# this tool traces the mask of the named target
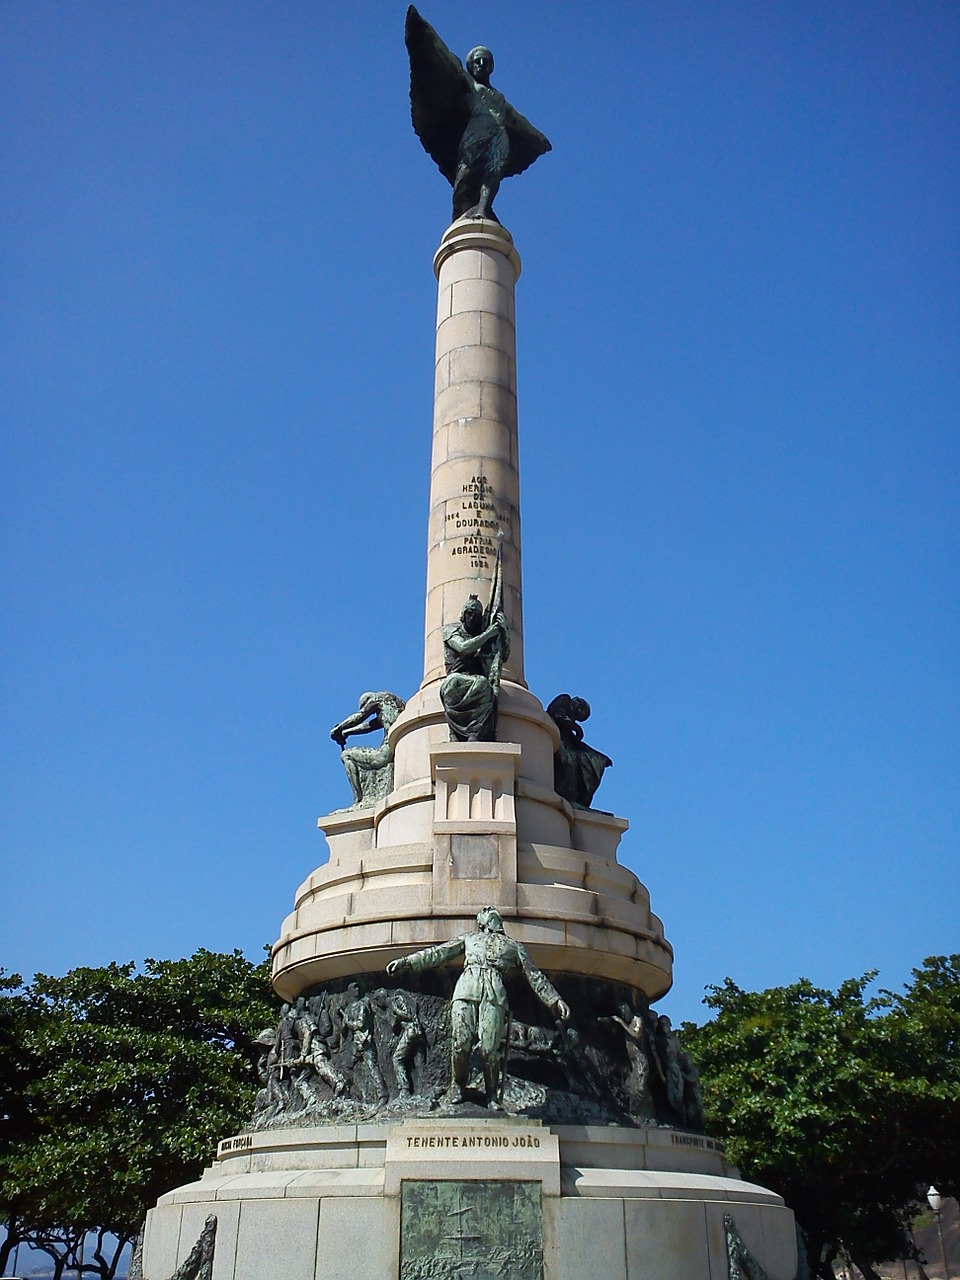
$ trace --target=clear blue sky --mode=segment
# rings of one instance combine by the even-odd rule
[[[587,738],[616,760],[596,802],[631,819],[621,855],[647,885],[676,952],[675,989],[661,1006],[676,1018],[701,1016],[702,988],[727,976],[750,988],[809,978],[829,986],[873,966],[895,987],[926,954],[958,950],[958,87],[960,7],[939,2],[467,3],[424,3],[423,11],[459,55],[481,40],[496,53],[495,83],[553,142],[554,152],[502,188],[497,207],[524,260],[518,303],[527,675],[543,702],[566,690],[593,703]],[[238,946],[257,958],[325,850],[314,819],[350,799],[329,730],[369,687],[413,693],[421,675],[436,245],[449,216],[449,191],[409,127],[402,3],[6,2],[0,8],[2,171],[0,418],[3,424],[3,937],[0,964],[24,973]]]

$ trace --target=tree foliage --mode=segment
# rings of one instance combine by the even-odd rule
[[[0,1053],[6,1082],[8,1064],[21,1099],[19,1110],[5,1114],[0,1192],[9,1230],[50,1253],[57,1273],[76,1266],[79,1240],[87,1233],[97,1233],[102,1247],[85,1268],[108,1279],[114,1272],[119,1252],[103,1253],[107,1233],[124,1243],[135,1235],[146,1211],[162,1193],[196,1177],[224,1134],[235,1131],[250,1114],[256,1089],[254,1036],[277,1017],[265,963],[254,966],[239,953],[219,954],[201,950],[187,960],[145,962],[140,972],[133,963],[76,969],[59,978],[39,974],[31,985],[9,987],[0,1008]]]
[[[872,1264],[900,1255],[905,1230],[929,1181],[951,1196],[960,1191],[960,955],[927,958],[903,993],[866,994],[875,972],[843,983],[835,993],[805,981],[756,993],[745,992],[729,979],[708,991],[704,1001],[717,1015],[703,1026],[684,1024],[682,1038],[701,1065],[708,1126],[727,1141],[729,1154],[745,1176],[782,1194],[807,1234],[811,1273],[833,1280],[829,1261],[844,1247],[863,1274],[873,1276]]]
[[[19,974],[7,974],[0,969],[0,1171],[8,1168],[13,1155],[24,1144],[30,1128],[30,1112],[27,1102],[27,1091],[31,1076],[31,1062],[27,1044],[31,1022],[31,1005]],[[20,1201],[15,1195],[4,1201],[3,1221],[6,1229],[5,1238],[0,1244],[0,1276],[4,1275],[10,1255],[23,1239],[24,1226]]]

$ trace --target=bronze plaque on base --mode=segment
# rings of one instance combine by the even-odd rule
[[[504,1280],[543,1280],[541,1187],[539,1182],[483,1181],[433,1181],[405,1180],[402,1187],[400,1280]]]

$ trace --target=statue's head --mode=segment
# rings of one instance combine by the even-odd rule
[[[377,695],[373,692],[365,692],[360,696],[359,703],[359,710],[364,710],[367,706],[375,701]]]
[[[586,700],[580,697],[573,697],[571,700],[571,712],[574,719],[579,722],[582,722],[589,718],[591,711],[589,704]]]
[[[487,85],[494,68],[494,60],[491,51],[483,46],[476,46],[468,53],[466,59],[466,67],[471,76],[479,83]]]
[[[477,596],[471,595],[463,607],[461,614],[461,623],[468,635],[478,635],[482,629],[483,619],[483,606]]]
[[[496,933],[503,933],[503,925],[502,918],[498,910],[490,905],[481,909],[476,918],[479,928],[484,931]]]
[[[657,1020],[657,1026],[660,1031],[667,1034],[671,1029],[671,1021],[668,1015],[660,1015]]]
[[[634,1015],[631,1007],[627,1002],[623,1002],[618,1005],[618,1012],[621,1018],[625,1021],[631,1021]]]

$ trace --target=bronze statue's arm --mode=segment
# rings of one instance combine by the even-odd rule
[[[444,643],[457,654],[471,656],[475,654],[490,640],[502,632],[506,626],[505,620],[501,621],[504,615],[498,614],[492,624],[476,636],[465,637],[454,631],[444,638]]]
[[[523,972],[531,988],[544,1005],[552,1011],[564,1022],[568,1021],[570,1017],[570,1009],[545,975],[530,960],[525,950],[521,945],[517,943],[517,950]]]
[[[499,631],[501,639],[501,645],[505,657],[509,656],[510,642],[510,635],[506,617],[503,611],[499,610],[494,616],[493,620],[491,625]]]
[[[375,708],[362,709],[348,717],[330,730],[330,737],[343,748],[345,737],[373,732],[384,727],[381,718],[379,709]]]
[[[464,939],[460,937],[444,943],[438,944],[392,961],[388,964],[386,970],[389,975],[407,970],[418,971],[441,967],[463,954],[465,947]]]
[[[373,715],[379,719],[379,709],[368,704],[336,724],[331,731],[331,735],[349,730],[354,730]],[[366,725],[361,731],[370,731],[376,725]]]
[[[634,1033],[632,1029],[632,1025],[625,1022],[622,1018],[617,1015],[604,1015],[598,1017],[598,1021],[604,1023],[616,1023],[629,1035],[635,1039],[639,1038]]]

